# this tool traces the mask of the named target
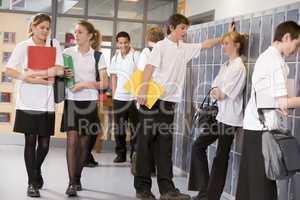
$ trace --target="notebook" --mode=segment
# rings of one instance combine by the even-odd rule
[[[47,47],[33,46],[29,46],[28,49],[28,68],[32,69],[33,70],[44,70],[49,68],[55,65],[56,57],[56,48],[52,47]]]
[[[74,68],[73,60],[71,56],[66,54],[63,54],[64,65],[65,69],[71,69],[73,72]],[[66,87],[71,88],[75,85],[75,82],[74,77],[70,77],[72,78],[65,78],[65,81]]]
[[[148,90],[146,96],[147,96],[146,105],[150,110],[155,103],[161,96],[163,94],[164,90],[163,86],[159,84],[152,80],[150,80],[148,84]],[[140,70],[136,70],[128,81],[125,83],[124,88],[126,91],[134,95],[134,96],[138,96],[140,88],[141,88],[143,81],[143,74],[144,72]]]

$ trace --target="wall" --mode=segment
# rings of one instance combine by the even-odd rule
[[[192,60],[188,65],[185,92],[182,103],[178,105],[177,112],[175,119],[176,129],[174,139],[174,164],[185,171],[189,172],[191,145],[195,139],[201,132],[191,128],[192,120],[195,110],[200,104],[210,88],[213,80],[219,71],[220,67],[227,59],[222,50],[222,46],[217,46],[211,49],[201,51],[200,56]],[[250,94],[250,84],[251,76],[256,59],[271,43],[273,37],[272,33],[275,27],[281,22],[287,20],[292,20],[299,22],[300,3],[292,5],[242,16],[236,17],[237,30],[249,34],[249,42],[245,59],[245,63],[247,67],[247,83],[245,91],[245,103],[248,99]],[[224,196],[230,199],[234,199],[238,175],[243,134],[241,129],[236,136],[230,155],[229,166]],[[190,27],[188,34],[188,42],[200,42],[206,39],[220,36],[228,30],[228,23],[232,19],[226,19]],[[279,190],[280,200],[300,200],[300,193],[299,189],[300,183],[300,174],[297,174],[294,178],[289,181],[290,185],[286,182],[279,182]],[[298,54],[291,57],[286,60],[290,69],[289,79],[294,83],[294,92],[298,97],[300,94],[300,70],[299,66],[300,62],[300,50]],[[289,127],[300,142],[300,108],[292,112],[292,117],[289,118]],[[217,144],[212,144],[208,151],[209,164],[210,166],[216,150]]]
[[[185,13],[187,16],[191,16],[209,11],[210,10],[215,9],[215,20],[219,20],[221,19],[249,13],[254,12],[260,11],[277,7],[297,2],[300,0],[262,0],[264,1],[258,0],[217,0],[186,0],[186,9]]]

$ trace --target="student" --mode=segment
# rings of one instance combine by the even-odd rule
[[[192,146],[191,163],[189,178],[189,190],[195,191],[199,191],[198,195],[192,198],[195,200],[219,200],[222,194],[226,179],[230,151],[234,136],[238,127],[242,127],[243,121],[243,91],[246,81],[246,69],[241,57],[245,43],[245,37],[237,32],[229,32],[224,35],[222,40],[224,53],[230,58],[222,65],[218,74],[213,82],[212,87],[214,87],[210,94],[217,101],[218,107],[218,113],[216,117],[218,130],[213,130],[210,128],[211,132],[207,134],[203,134],[198,137]],[[216,141],[218,139],[218,145],[216,153],[210,173],[208,168],[207,151],[208,146]]]
[[[15,118],[14,131],[22,133],[25,135],[25,143],[24,154],[25,162],[28,178],[28,184],[27,195],[30,197],[40,197],[39,189],[41,189],[44,183],[41,171],[41,167],[46,156],[49,150],[50,135],[54,135],[55,121],[55,117],[53,87],[53,82],[44,79],[40,77],[33,77],[34,71],[29,76],[28,64],[28,55],[27,50],[29,46],[35,46],[48,47],[52,46],[56,48],[56,57],[55,66],[52,67],[52,75],[59,75],[63,74],[63,67],[62,56],[59,42],[54,39],[50,41],[49,37],[51,24],[51,18],[45,14],[37,14],[32,19],[30,25],[29,32],[30,38],[17,44],[6,66],[6,74],[17,80],[16,85],[16,114]]]
[[[164,38],[164,34],[162,29],[158,27],[153,27],[149,29],[146,34],[146,41],[147,47],[144,48],[141,53],[140,56],[138,64],[138,69],[142,71],[145,69],[147,62],[147,61],[154,46],[157,42],[163,40]],[[135,175],[136,175],[136,153],[134,153],[132,161],[131,170],[132,174]],[[153,164],[153,174],[155,174],[155,167]],[[136,147],[135,148],[136,150]]]
[[[126,155],[127,151],[126,144],[126,125],[128,125],[131,133],[131,140],[130,138],[131,148],[130,159],[132,158],[133,150],[134,152],[135,135],[138,119],[138,113],[135,101],[135,97],[125,90],[124,87],[125,84],[130,78],[133,73],[137,68],[137,64],[139,60],[139,52],[135,51],[130,45],[130,37],[128,33],[123,31],[118,33],[116,37],[117,45],[119,49],[113,57],[111,63],[111,65],[108,71],[110,75],[111,73],[112,87],[113,102],[114,116],[116,125],[115,140],[116,144],[115,151],[117,155],[113,162],[118,163],[126,162]]]
[[[147,47],[144,48],[141,53],[139,59],[138,65],[138,69],[143,71],[145,69],[147,62],[147,61],[154,46],[157,42],[162,40],[164,39],[164,35],[163,30],[159,27],[152,27],[147,31],[146,36],[145,38]]]
[[[190,199],[190,196],[181,193],[176,189],[172,180],[173,176],[172,152],[173,138],[173,124],[175,108],[175,104],[181,101],[182,94],[186,70],[186,64],[194,57],[198,55],[201,49],[209,48],[219,43],[221,39],[216,39],[208,40],[200,44],[189,44],[182,42],[186,34],[187,29],[190,23],[188,19],[184,16],[176,13],[169,18],[168,35],[164,40],[157,42],[150,54],[144,73],[144,83],[140,90],[137,100],[140,105],[140,113],[141,131],[139,134],[137,145],[137,160],[136,164],[137,174],[134,179],[134,183],[137,198],[142,199],[156,199],[151,190],[152,183],[151,180],[151,169],[153,165],[153,156],[157,167],[157,177],[159,189],[161,195],[160,200],[183,200]],[[145,105],[146,99],[145,95],[147,90],[148,82],[151,79],[164,86],[164,93],[150,110]]]
[[[108,84],[108,78],[106,72],[106,65],[103,54],[101,56],[98,63],[97,70],[99,70],[100,82],[96,82],[96,71],[95,67],[96,63],[95,56],[95,52],[98,51],[101,43],[101,35],[99,31],[95,29],[93,25],[86,21],[80,21],[75,27],[75,34],[76,46],[65,49],[64,53],[71,56],[73,58],[74,66],[73,72],[75,81],[75,85],[71,88],[66,88],[66,99],[64,105],[63,120],[62,118],[61,131],[67,131],[67,161],[69,177],[69,185],[66,191],[67,196],[77,196],[77,191],[80,191],[82,188],[80,179],[85,162],[87,158],[89,141],[91,135],[98,135],[100,128],[97,108],[98,90],[101,89],[106,88]]]
[[[263,126],[260,122],[257,110],[258,106],[268,108],[278,108],[278,109],[264,111],[265,122],[266,126],[269,130],[280,129],[287,129],[287,108],[300,108],[300,97],[292,97],[288,96],[287,78],[289,69],[284,59],[289,56],[297,52],[300,45],[300,27],[297,23],[289,21],[279,24],[276,28],[272,45],[260,55],[255,64],[252,79],[252,86],[251,95],[245,111],[245,115],[243,124],[244,132],[242,155],[240,163],[240,167],[238,183],[237,187],[236,200],[277,200],[277,194],[276,181],[269,180],[265,175],[264,160],[262,153],[262,134]],[[257,95],[257,104],[255,97]]]

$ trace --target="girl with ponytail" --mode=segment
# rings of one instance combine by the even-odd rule
[[[86,21],[80,21],[75,27],[75,36],[76,46],[65,49],[63,53],[72,57],[74,66],[73,70],[73,74],[75,81],[75,85],[71,88],[66,88],[66,98],[64,105],[63,117],[60,131],[67,132],[67,161],[69,177],[69,184],[65,193],[69,196],[77,196],[77,191],[81,191],[81,174],[89,152],[89,145],[91,138],[96,136],[100,131],[100,127],[97,109],[98,90],[106,88],[108,85],[108,77],[106,73],[106,63],[103,55],[99,52],[101,41],[101,35],[99,31],[95,29],[93,25]],[[96,58],[98,54],[98,61]]]

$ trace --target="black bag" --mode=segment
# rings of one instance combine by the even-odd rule
[[[63,77],[56,76],[55,79],[53,86],[54,88],[54,99],[55,103],[59,103],[65,100],[65,78]]]
[[[264,159],[266,177],[271,180],[278,180],[287,179],[296,174],[296,172],[300,171],[300,147],[299,143],[295,137],[291,135],[290,131],[278,130],[267,130],[267,127],[265,125],[265,118],[263,112],[264,108],[257,108],[258,113],[259,115],[259,119],[263,126],[262,137],[262,152]],[[275,110],[275,108],[268,108],[268,110]],[[255,93],[255,100],[256,98],[256,91]]]
[[[195,133],[204,134],[211,134],[216,131],[217,131],[217,122],[216,117],[218,113],[218,108],[216,104],[217,101],[214,101],[214,103],[210,97],[210,92],[215,88],[211,88],[201,104],[200,107],[196,112],[193,118],[193,126]]]
[[[55,76],[54,85],[53,83],[54,97],[54,101],[55,103],[59,103],[65,100],[65,81],[64,76]],[[53,47],[53,41],[51,38],[50,43],[51,47]]]

